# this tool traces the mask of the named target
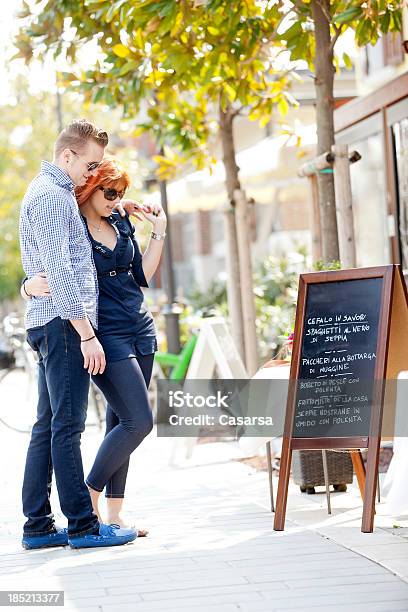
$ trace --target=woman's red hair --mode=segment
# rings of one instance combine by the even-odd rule
[[[86,184],[75,189],[75,193],[78,204],[80,206],[87,202],[89,199],[97,190],[101,186],[108,188],[114,188],[121,192],[130,186],[130,178],[126,171],[121,166],[117,160],[110,158],[105,158],[101,163],[97,170],[95,175],[89,177]]]

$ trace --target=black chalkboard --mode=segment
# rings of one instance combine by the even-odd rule
[[[390,265],[378,267],[310,273],[300,275],[293,350],[280,464],[279,481],[274,529],[279,531],[284,529],[292,452],[296,450],[352,450],[351,458],[364,501],[361,531],[368,533],[373,530],[385,386],[386,378],[396,378],[401,370],[408,369],[408,346],[406,340],[408,325],[408,294],[400,266]],[[367,459],[365,468],[360,451],[363,447],[367,449]]]
[[[368,435],[370,426],[373,389],[383,285],[383,278],[366,278],[355,280],[310,284],[306,292],[299,366],[296,390],[295,408],[292,434],[294,438],[330,438]]]

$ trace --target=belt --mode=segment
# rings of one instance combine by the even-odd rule
[[[121,273],[130,273],[131,269],[130,267],[118,267],[114,269],[109,271],[98,273],[98,277],[102,277],[109,276],[113,277]]]

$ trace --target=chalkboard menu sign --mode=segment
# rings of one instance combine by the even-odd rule
[[[282,530],[284,526],[292,450],[333,449],[354,450],[352,457],[361,490],[364,497],[362,532],[373,531],[374,512],[383,407],[386,378],[396,378],[399,371],[408,369],[408,296],[404,280],[399,266],[391,266],[313,273],[300,276],[293,349],[281,459],[274,530]],[[359,451],[362,447],[368,449],[365,471]]]
[[[362,436],[368,436],[370,424],[374,374],[378,337],[383,284],[383,278],[372,278],[361,280],[350,280],[309,285],[304,316],[304,325],[299,368],[293,430],[293,436],[299,438]]]

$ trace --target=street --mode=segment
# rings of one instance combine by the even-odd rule
[[[20,488],[28,435],[9,430],[2,423],[0,431],[1,486],[4,493],[1,508],[1,528],[0,582],[2,590],[65,590],[65,608],[90,612],[137,611],[145,612],[184,608],[195,612],[272,611],[301,609],[390,611],[408,609],[408,526],[393,530],[389,518],[382,514],[380,504],[374,534],[361,534],[360,529],[361,505],[356,487],[349,488],[349,493],[332,494],[333,516],[327,517],[324,492],[311,496],[302,495],[294,485],[290,488],[286,531],[273,532],[273,516],[270,512],[267,474],[230,459],[243,455],[235,442],[196,445],[192,459],[177,467],[167,465],[172,440],[156,437],[155,429],[132,458],[128,490],[127,518],[138,527],[150,529],[149,535],[123,547],[95,550],[48,549],[25,552],[20,546],[22,523]],[[3,413],[14,415],[14,425],[23,426],[30,408],[25,402],[24,378],[15,372],[2,383],[1,394]],[[90,423],[83,436],[84,471],[89,467],[102,434]],[[66,525],[53,492],[53,507],[60,525]]]

